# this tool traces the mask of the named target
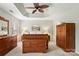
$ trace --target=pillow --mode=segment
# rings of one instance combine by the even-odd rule
[[[30,32],[30,34],[42,34],[42,32],[38,31],[34,31]]]
[[[31,34],[28,32],[24,32],[21,34]]]
[[[50,35],[50,33],[48,32],[43,32],[43,34],[47,34]]]

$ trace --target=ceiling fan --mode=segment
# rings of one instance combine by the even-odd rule
[[[34,14],[37,10],[42,13],[44,13],[44,10],[42,10],[49,7],[49,5],[39,5],[39,3],[34,3],[34,7],[27,7],[25,8],[32,9],[36,9],[32,11],[32,14]]]

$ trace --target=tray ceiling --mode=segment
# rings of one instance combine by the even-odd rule
[[[33,3],[26,3],[20,4],[22,3],[17,3],[15,4],[16,6],[24,16],[31,17],[39,18],[42,17],[47,17],[51,15],[52,11],[51,8],[52,10],[52,4],[50,3],[41,3],[38,5],[45,5],[43,4],[49,5],[49,7],[45,9],[43,9],[44,11],[44,13],[41,13],[37,11],[36,13],[32,14],[32,11],[35,9],[29,9],[25,7],[34,7]]]

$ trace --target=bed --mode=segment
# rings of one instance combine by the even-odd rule
[[[48,44],[50,40],[50,36],[47,34],[23,34],[22,37],[22,51],[23,53],[34,52],[44,52],[44,53],[48,51]]]

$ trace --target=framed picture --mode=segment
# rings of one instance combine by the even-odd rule
[[[32,27],[32,31],[40,31],[40,26],[36,25],[33,25]]]

